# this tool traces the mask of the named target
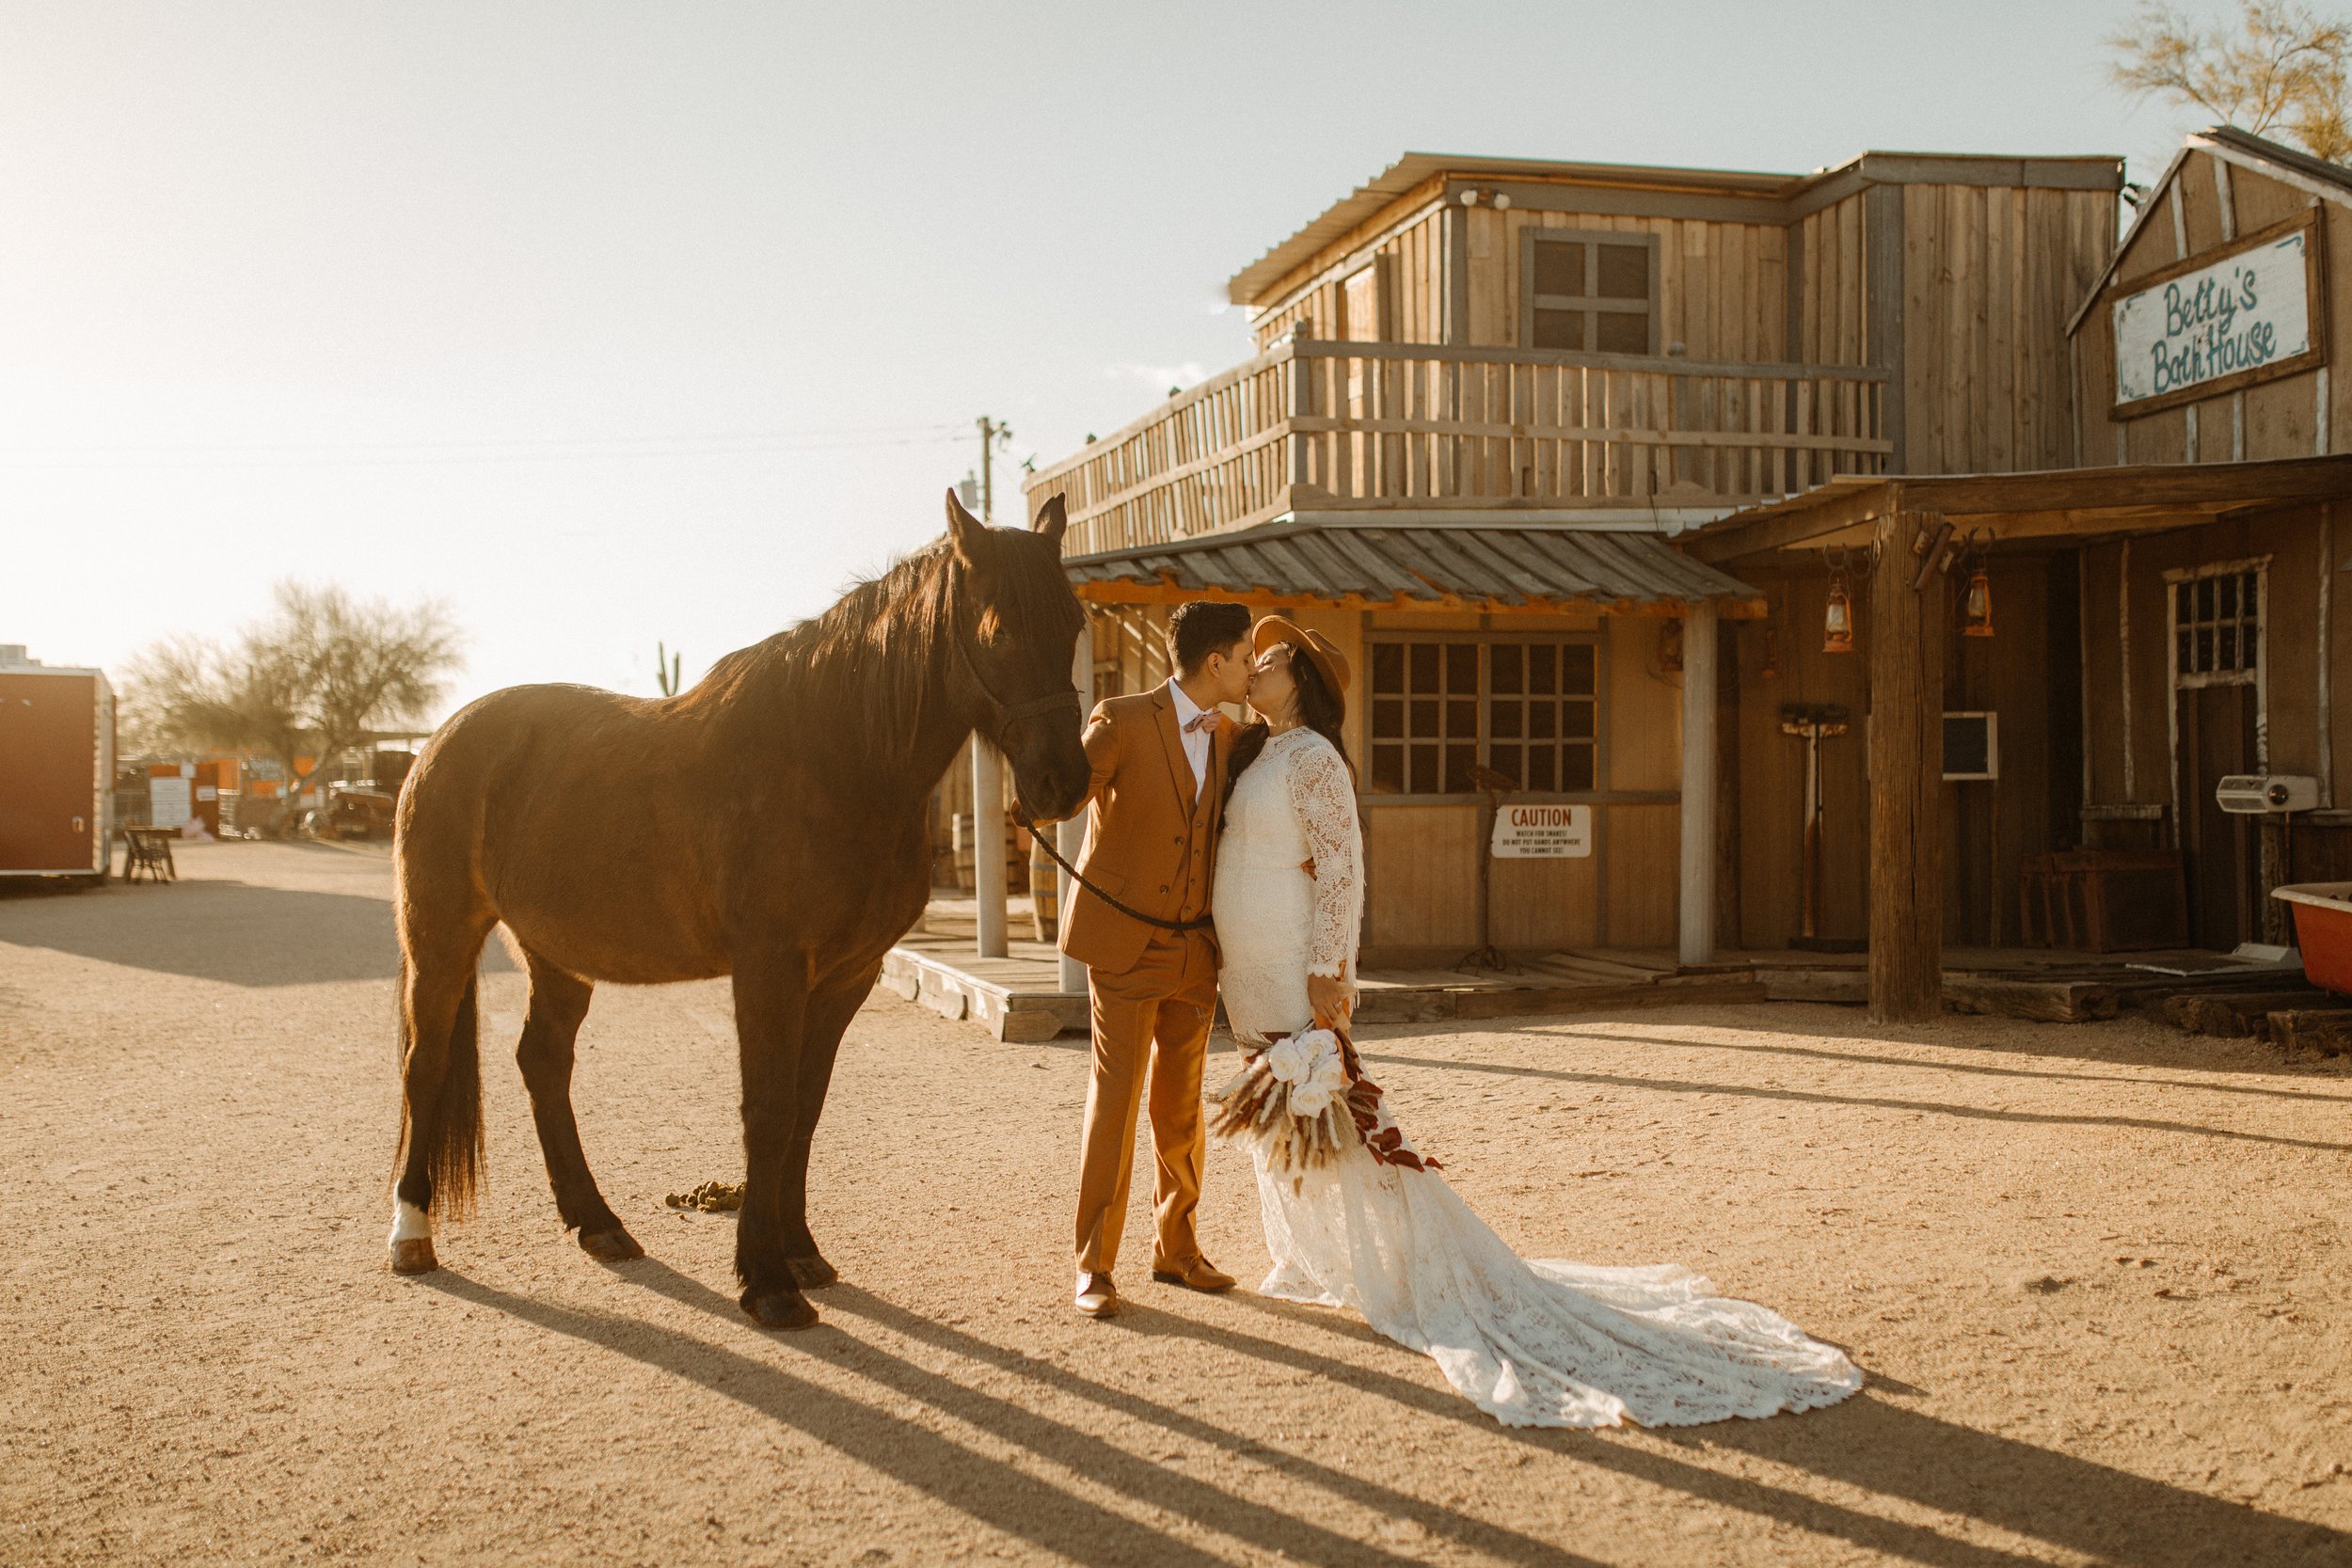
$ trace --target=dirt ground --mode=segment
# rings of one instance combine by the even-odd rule
[[[386,1268],[387,1169],[395,1132],[389,862],[378,850],[229,844],[183,851],[181,884],[0,900],[0,1563],[396,1562],[1312,1564],[2136,1563],[2352,1563],[2352,1290],[2345,1242],[2352,1075],[2134,1022],[2074,1027],[1970,1018],[1874,1030],[1854,1010],[1788,1006],[1366,1030],[1367,1053],[1415,1138],[1499,1230],[1531,1255],[1689,1264],[1851,1349],[1870,1386],[1833,1410],[1675,1432],[1512,1433],[1453,1396],[1434,1367],[1341,1314],[1272,1303],[1247,1291],[1265,1262],[1245,1163],[1211,1152],[1202,1233],[1245,1289],[1215,1299],[1149,1283],[1141,1254],[1120,1270],[1130,1311],[1098,1325],[1068,1309],[1068,1246],[1084,1042],[1006,1046],[879,992],[853,1025],[815,1161],[816,1225],[848,1283],[819,1294],[823,1325],[792,1337],[762,1333],[734,1305],[729,1215],[675,1214],[662,1196],[741,1169],[724,984],[599,993],[575,1085],[587,1149],[606,1193],[651,1256],[603,1267],[561,1235],[513,1068],[522,979],[496,951],[485,965],[491,1183],[480,1218],[441,1235],[441,1273],[405,1280]]]

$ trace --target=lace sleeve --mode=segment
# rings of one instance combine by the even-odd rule
[[[1290,797],[1313,859],[1314,894],[1309,974],[1333,977],[1348,976],[1353,968],[1361,885],[1361,857],[1352,782],[1343,759],[1327,744],[1311,743],[1293,757],[1287,779]]]

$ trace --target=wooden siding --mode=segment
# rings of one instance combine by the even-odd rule
[[[2346,534],[2325,505],[2297,507],[2174,530],[2084,549],[2083,626],[2090,655],[2083,683],[2090,760],[2090,804],[2158,805],[2173,809],[2169,641],[2171,626],[2165,571],[2267,556],[2266,663],[2262,673],[2269,769],[2342,781],[2352,760],[2352,717],[2330,712],[2323,741],[2320,623],[2323,587],[2329,604],[2330,666],[2325,682],[2332,708],[2342,710],[2352,661],[2335,629]],[[2129,558],[2128,628],[2117,574]],[[2127,738],[2132,775],[2128,790],[2122,775]],[[2130,679],[2126,688],[2120,668],[2127,646]],[[2322,806],[2342,804],[2340,788]]]
[[[1793,226],[1788,242],[1789,292],[1795,336],[1788,356],[1810,363],[1851,365],[1874,364],[1867,327],[1867,224],[1865,197],[1858,193],[1804,217]]]
[[[1595,803],[1595,854],[1589,858],[1492,862],[1492,941],[1504,948],[1669,946],[1675,938],[1679,809],[1676,802],[1652,800]],[[1385,948],[1472,947],[1476,944],[1480,806],[1470,802],[1394,802],[1365,796],[1368,871],[1367,946]],[[1679,773],[1679,676],[1658,666],[1663,627],[1652,619],[1560,616],[1510,622],[1511,635],[1532,630],[1601,634],[1606,641],[1601,792],[1675,792]],[[1386,632],[1506,630],[1468,613],[1382,611],[1367,617],[1327,612],[1311,625],[1332,636],[1361,670],[1366,638]],[[1350,742],[1361,757],[1359,703],[1351,705]]]
[[[1734,635],[1740,702],[1737,717],[1738,789],[1723,809],[1738,813],[1740,946],[1779,949],[1800,931],[1804,742],[1780,731],[1784,705],[1840,705],[1849,712],[1849,733],[1820,742],[1822,801],[1822,936],[1860,940],[1866,933],[1865,876],[1867,855],[1865,658],[1858,653],[1829,655],[1821,651],[1828,578],[1809,561],[1783,571],[1747,570],[1745,578],[1769,594],[1773,612],[1769,621],[1740,624]],[[1858,638],[1869,635],[1859,572],[1849,574],[1849,588],[1855,597]],[[1765,675],[1768,646],[1776,649],[1776,674]]]
[[[1443,341],[1444,211],[1434,208],[1388,239],[1359,254],[1343,253],[1342,264],[1327,268],[1320,282],[1252,320],[1252,329],[1261,353],[1283,340],[1303,321],[1311,336],[1433,344]],[[1368,333],[1345,308],[1347,281],[1375,267],[1375,258],[1381,260],[1388,331]],[[1400,202],[1385,218],[1410,212],[1415,197]]]
[[[1910,184],[1902,191],[1902,468],[1911,473],[2002,472],[2074,466],[2074,420],[2064,326],[2112,252],[2116,200],[2108,192]]]

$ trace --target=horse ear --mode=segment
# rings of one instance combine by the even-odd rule
[[[1065,497],[1057,492],[1044,503],[1032,529],[1057,546],[1060,544],[1066,530],[1067,518]]]
[[[949,533],[956,552],[968,563],[976,563],[984,525],[962,505],[952,487],[945,493]]]

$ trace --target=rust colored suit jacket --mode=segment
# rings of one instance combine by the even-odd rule
[[[1190,919],[1208,912],[1226,762],[1235,725],[1221,714],[1210,738],[1208,778],[1196,795],[1171,694],[1165,684],[1149,692],[1107,699],[1095,706],[1083,738],[1092,771],[1089,800],[1090,838],[1080,870],[1085,879],[1137,911],[1167,920]],[[1083,887],[1076,889],[1061,937],[1061,950],[1098,972],[1120,974],[1136,965],[1155,929],[1118,911]]]

